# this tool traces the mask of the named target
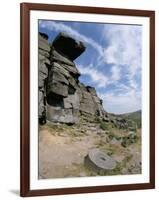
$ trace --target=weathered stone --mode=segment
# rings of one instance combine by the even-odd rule
[[[94,96],[94,94],[92,97],[94,102],[98,104],[101,104],[100,99],[98,96]]]
[[[89,113],[92,115],[95,115],[96,111],[96,110],[93,103],[89,101],[83,101],[85,102],[81,102],[80,107],[80,111],[86,113],[84,112]]]
[[[87,157],[86,155],[84,162],[85,160],[85,165],[89,168],[96,172],[100,173],[103,172],[107,172],[116,168],[116,162],[113,158],[102,152],[97,149],[93,149],[89,151]]]
[[[50,52],[50,48],[51,49],[49,44],[48,43],[41,40],[39,40],[39,48],[44,50]]]
[[[61,54],[67,57],[71,60],[73,61],[74,60],[78,57],[85,51],[85,47],[83,43],[80,40],[79,42],[74,39],[68,35],[64,33],[60,33],[55,39],[52,44],[57,51]]]
[[[38,54],[40,54],[46,57],[47,58],[51,57],[50,56],[49,52],[39,48],[38,50]]]
[[[58,82],[57,82],[53,80],[52,82],[48,84],[47,90],[47,94],[51,93],[50,92],[61,96],[66,97],[68,96],[68,86],[62,83]]]
[[[68,100],[69,95],[68,97],[64,98],[64,108],[68,109],[69,108],[73,108],[72,102]]]
[[[78,94],[76,93],[72,95],[67,95],[69,96],[63,99],[64,101],[64,108],[71,108],[79,110],[80,103]]]
[[[92,95],[97,96],[95,88],[90,86],[86,86],[87,89]]]
[[[63,83],[67,85],[70,83],[68,81],[63,74],[61,74],[58,70],[54,70],[53,68],[49,71],[48,84],[51,84],[53,82],[58,82]]]
[[[58,63],[57,62],[53,62],[52,66],[55,72],[56,71],[57,71],[62,74],[66,77],[69,78],[70,76],[70,75],[69,71],[68,71]]]
[[[48,40],[48,35],[45,33],[39,32],[39,35],[40,39],[43,38],[46,40]]]
[[[47,76],[46,77],[48,76],[48,69],[46,64],[42,63],[43,64],[39,64],[39,73],[41,73]]]
[[[38,55],[39,59],[38,57],[40,63],[43,64],[41,63],[45,63],[49,65],[50,65],[50,60],[43,55],[40,54]]]
[[[45,81],[48,76],[48,69],[46,65],[47,64],[42,63],[42,65],[40,62],[38,67],[39,67],[38,73],[39,71],[38,76],[38,87],[42,88],[40,89],[44,91],[45,83]]]
[[[44,103],[44,92],[40,90],[39,89],[38,96],[38,101],[39,99],[38,105],[39,103],[38,108],[38,115],[40,124],[42,124],[46,123],[46,111]]]
[[[88,92],[85,85],[83,83],[79,82],[79,85],[78,83],[81,93],[83,93],[83,91]]]
[[[76,79],[77,78],[81,75],[80,74],[77,68],[74,67],[69,65],[63,64],[60,65],[72,74],[72,77],[73,75]]]
[[[40,32],[38,40],[39,38],[38,45],[39,43],[38,50],[38,79],[39,97],[38,95],[39,101],[38,113],[39,119],[39,123],[41,124],[45,124],[46,122],[46,113],[45,98],[44,93],[45,95],[46,81],[46,80],[48,76],[48,68],[50,64],[50,60],[48,59],[49,55],[48,51],[50,51],[50,47],[47,40],[48,38],[49,37],[45,34],[41,33]]]
[[[70,76],[68,80],[70,85],[74,88],[77,89],[78,85],[77,84],[77,80],[71,76]]]
[[[74,114],[72,109],[63,109],[56,107],[54,107],[47,105],[47,119],[50,121],[55,122],[59,122],[63,123],[72,124],[77,123],[78,119],[78,117],[77,117],[75,112]]]
[[[82,93],[80,88],[78,87],[77,87],[76,91],[79,97],[80,103],[82,100]],[[78,85],[79,86],[79,82]]]
[[[48,76],[41,74],[43,73],[39,73],[38,82],[38,87],[42,88],[43,92],[44,90],[45,78]]]
[[[66,57],[63,56],[56,51],[57,50],[52,49],[51,52],[50,59],[52,62],[56,61],[60,63],[61,65],[63,63],[70,66],[75,66],[75,64],[70,60]]]
[[[87,101],[93,101],[92,96],[89,92],[83,91],[82,92],[83,98],[83,102],[86,98]]]
[[[69,84],[68,90],[68,94],[71,95],[75,93],[76,89]]]

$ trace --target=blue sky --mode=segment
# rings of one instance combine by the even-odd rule
[[[105,24],[96,23],[76,22],[59,21],[55,21],[39,20],[39,31],[46,33],[49,37],[50,42],[56,37],[59,32],[65,32],[69,34],[76,39],[84,42],[86,47],[86,51],[79,57],[75,61],[77,67],[81,73],[80,80],[82,82],[86,85],[89,85],[95,87],[100,98],[103,99],[103,105],[106,111],[113,113],[119,114],[123,113],[132,112],[141,109],[141,58],[142,50],[141,46],[142,40],[142,26],[134,25]]]

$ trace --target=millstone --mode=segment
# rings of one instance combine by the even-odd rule
[[[115,169],[116,165],[116,161],[112,158],[106,154],[102,152],[97,149],[94,149],[90,150],[88,154],[85,158],[85,165],[89,168],[97,172],[102,172],[102,171],[104,172],[109,171]]]

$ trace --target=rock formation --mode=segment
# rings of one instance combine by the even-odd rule
[[[47,40],[48,38],[48,36],[46,34],[42,33],[39,34],[38,47],[38,84],[39,108],[38,110],[39,120],[40,123],[43,124],[46,122],[46,108],[45,103],[46,91],[46,87],[48,74],[48,70],[50,66],[50,46]]]
[[[80,73],[75,65],[74,60],[82,54],[86,49],[85,45],[81,41],[77,41],[68,35],[64,33],[59,33],[52,43],[49,44],[47,35],[43,33],[39,33],[39,44],[38,48],[39,64],[39,124],[45,124],[47,119],[52,122],[56,122],[70,124],[78,123],[81,117],[81,116],[90,119],[95,119],[97,118],[103,120],[103,121],[112,123],[115,127],[120,128],[127,128],[128,125],[126,120],[107,113],[103,108],[102,101],[98,96],[94,87],[86,86],[79,81]]]
[[[83,85],[85,84],[80,83],[79,78],[80,74],[74,62],[74,60],[78,57],[84,52],[86,48],[82,42],[79,42],[64,33],[60,33],[50,45],[47,40],[48,39],[47,34],[39,33],[39,120],[41,123],[45,123],[46,119],[53,122],[58,122],[71,124],[78,123],[80,116],[82,115],[90,117],[95,117],[97,116],[103,118],[103,119],[107,117],[107,115],[103,108],[102,104],[102,100],[97,96],[95,88],[88,86]]]

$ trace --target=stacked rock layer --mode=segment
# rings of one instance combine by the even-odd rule
[[[57,122],[70,124],[79,123],[80,116],[95,117],[99,117],[103,119],[107,119],[107,114],[103,108],[101,99],[97,95],[95,88],[88,86],[86,86],[79,81],[80,74],[74,62],[74,60],[78,57],[84,52],[86,48],[82,42],[79,42],[64,33],[60,33],[54,40],[51,45],[49,45],[47,36],[43,33],[39,33],[39,117],[40,121],[45,122],[46,119],[53,122]]]
[[[48,37],[46,34],[40,33],[38,39],[38,92],[39,98],[38,96],[39,102],[39,110],[38,108],[39,121],[42,125],[43,124],[46,122],[46,107],[45,103],[46,91],[46,87],[48,74],[48,70],[50,66],[50,46],[47,41]]]

